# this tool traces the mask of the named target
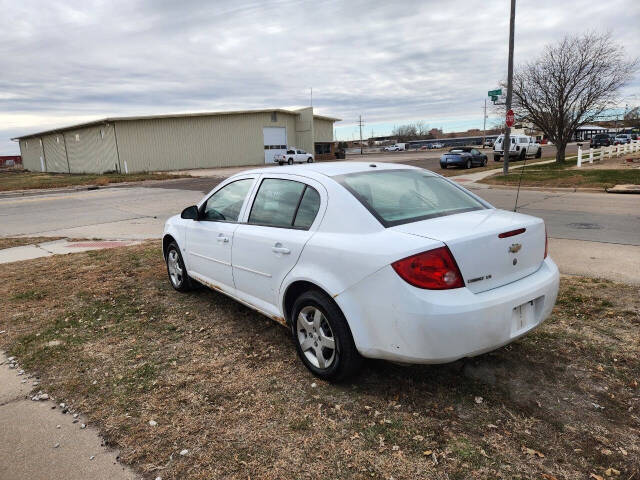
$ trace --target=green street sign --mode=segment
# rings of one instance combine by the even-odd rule
[[[492,97],[497,96],[498,96],[502,95],[502,91],[501,89],[498,89],[494,90],[488,91],[488,96]]]
[[[492,95],[491,98],[492,101],[494,102],[498,100],[498,96],[494,95]]]

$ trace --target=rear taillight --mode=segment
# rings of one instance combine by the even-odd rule
[[[548,255],[548,238],[546,226],[545,224],[545,242],[544,257],[542,258],[546,259]]]
[[[419,288],[438,290],[459,288],[464,287],[464,282],[458,266],[448,247],[444,246],[405,258],[392,263],[392,266],[398,275],[410,284]]]

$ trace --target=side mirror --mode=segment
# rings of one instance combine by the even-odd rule
[[[184,209],[181,214],[181,218],[184,219],[197,220],[199,215],[197,206],[193,205],[195,206],[190,206]]]

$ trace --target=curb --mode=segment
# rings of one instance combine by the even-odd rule
[[[600,193],[608,193],[604,188],[571,187],[548,187],[526,186],[521,186],[519,190],[542,191],[572,192]],[[516,186],[508,186],[494,185],[477,182],[478,184],[484,186],[480,188],[499,189],[512,190],[516,190],[519,188]]]

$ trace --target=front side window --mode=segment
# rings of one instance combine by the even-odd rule
[[[243,203],[252,184],[255,179],[243,179],[231,183],[225,186],[216,192],[207,200],[202,209],[202,220],[236,222],[238,220]]]
[[[348,190],[386,227],[418,221],[426,219],[477,210],[486,208],[481,202],[441,177],[435,176],[420,170],[386,170],[374,172],[360,172],[333,177]]]
[[[311,226],[319,208],[319,196],[316,190],[300,182],[290,180],[269,178],[263,180],[256,196],[247,223],[260,225],[287,228],[294,228],[307,229]]]

